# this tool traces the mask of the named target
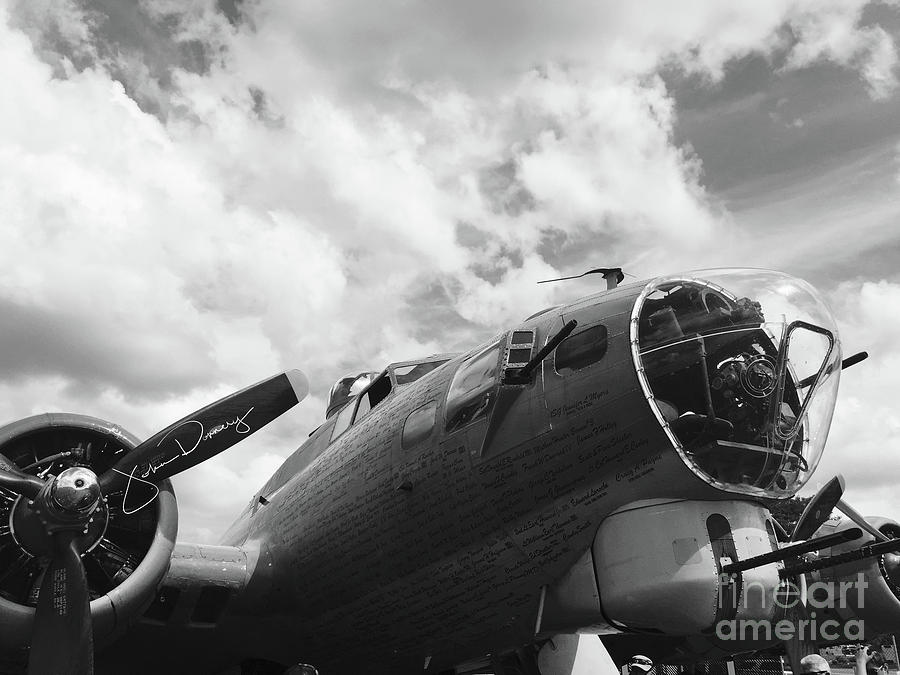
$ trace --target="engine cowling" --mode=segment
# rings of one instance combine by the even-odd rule
[[[808,586],[808,602],[812,607],[825,606],[844,622],[856,621],[866,637],[900,630],[900,554],[888,553],[879,556],[837,565],[812,574]],[[867,517],[867,521],[890,538],[900,538],[900,525],[895,521],[880,517]],[[866,534],[863,539],[838,545],[821,552],[821,556],[837,555],[856,549],[875,540],[871,535]],[[831,521],[824,523],[815,535],[820,536],[834,533],[856,526],[849,519],[843,518],[839,522]]]
[[[171,481],[159,482],[159,496],[144,508],[129,512],[123,508],[124,492],[108,494],[85,529],[82,557],[88,580],[94,641],[101,644],[115,638],[140,616],[153,599],[168,568],[177,533],[177,507]],[[0,428],[0,453],[27,473],[56,475],[63,469],[74,466],[86,466],[99,475],[140,442],[137,438],[116,424],[84,415],[51,413],[22,419]],[[0,488],[0,626],[0,652],[12,653],[28,645],[32,634],[37,593],[48,561],[42,557],[43,531],[31,525],[29,512],[19,497]]]

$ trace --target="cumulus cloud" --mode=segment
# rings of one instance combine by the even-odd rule
[[[9,7],[10,25],[21,30],[28,35],[35,49],[46,62],[55,67],[60,74],[69,73],[74,65],[86,65],[96,60],[99,56],[94,43],[93,36],[96,21],[100,15],[93,13],[76,0],[38,0],[30,1],[14,0]]]
[[[841,0],[830,0],[812,4],[797,11],[791,24],[798,40],[787,57],[786,68],[804,67],[823,59],[856,69],[873,98],[885,98],[896,89],[897,52],[893,38],[880,26],[860,26],[863,9],[868,3],[864,0],[845,1]],[[896,6],[896,2],[886,3]]]
[[[861,26],[861,3],[836,6],[819,19],[807,2],[759,2],[736,7],[713,1],[649,7],[579,1],[551,7],[517,2],[391,3],[244,3],[225,16],[213,0],[186,3],[152,0],[112,9],[72,0],[62,3],[7,2],[0,11],[0,73],[7,88],[0,103],[0,208],[5,245],[0,252],[0,304],[14,320],[4,328],[6,377],[0,412],[10,418],[53,406],[110,417],[144,436],[211,400],[285,367],[301,367],[309,375],[313,393],[297,412],[233,451],[178,478],[189,537],[211,537],[212,521],[238,509],[271,468],[321,420],[324,393],[341,373],[439,351],[464,348],[573,291],[533,282],[598,265],[641,262],[647,272],[663,271],[737,235],[729,216],[703,188],[702,167],[689,148],[674,143],[677,111],[656,69],[676,65],[716,81],[730,60],[752,52],[781,55],[787,68],[800,68],[822,59],[857,70],[878,96],[892,91],[893,38],[878,27]],[[199,499],[212,485],[219,491],[215,503]],[[26,403],[11,394],[17,387],[33,397]]]
[[[883,280],[876,282],[855,280],[842,283],[832,296],[835,312],[840,318],[842,338],[846,356],[864,349],[869,352],[871,358],[841,374],[841,392],[826,452],[821,463],[819,478],[823,483],[836,473],[842,473],[847,480],[847,501],[864,514],[887,516],[900,520],[900,501],[896,496],[896,479],[900,472],[900,413],[896,405],[895,392],[900,372],[900,348],[895,337],[900,333],[900,319],[892,309],[900,305],[900,283]]]

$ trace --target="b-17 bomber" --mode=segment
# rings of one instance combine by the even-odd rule
[[[784,273],[752,269],[707,270],[626,283],[620,270],[602,269],[609,287],[570,304],[543,309],[464,353],[438,354],[340,378],[332,389],[322,423],[256,492],[217,545],[176,543],[178,511],[170,478],[241,441],[304,399],[309,387],[301,371],[281,373],[196,411],[143,441],[111,421],[56,411],[12,422],[0,429],[0,661],[31,673],[319,673],[323,675],[571,674],[577,646],[598,650],[619,665],[638,652],[658,662],[683,664],[786,644],[794,656],[811,646],[860,640],[900,628],[900,525],[888,518],[864,518],[843,500],[844,478],[828,476],[791,533],[776,522],[768,505],[794,496],[813,476],[825,448],[842,370],[863,357],[844,357],[836,322],[823,296],[809,284]]]

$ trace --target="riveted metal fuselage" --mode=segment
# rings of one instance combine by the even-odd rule
[[[515,399],[485,444],[490,420],[484,418],[450,434],[444,430],[444,406],[451,379],[465,355],[391,394],[365,417],[329,444],[333,421],[324,425],[285,463],[283,484],[270,481],[251,510],[232,528],[225,543],[260,545],[272,558],[265,590],[241,603],[242,613],[229,616],[222,627],[242,625],[275,661],[301,658],[326,666],[325,672],[352,672],[363,661],[370,672],[420,671],[425,660],[439,668],[503,645],[516,646],[533,636],[542,586],[554,582],[590,547],[602,519],[623,504],[649,498],[723,499],[729,496],[699,481],[681,461],[650,410],[636,376],[630,348],[630,314],[641,285],[609,291],[540,316],[518,328],[533,328],[541,345],[573,317],[584,327],[603,323],[609,346],[598,363],[563,375],[556,372],[552,356],[545,360],[531,384],[516,385]],[[409,414],[432,401],[437,407],[434,429],[426,439],[411,448],[402,447],[402,428]]]

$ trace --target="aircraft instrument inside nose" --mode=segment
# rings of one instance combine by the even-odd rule
[[[840,364],[840,345],[834,318],[816,291],[806,283],[783,274],[759,270],[718,270],[707,273],[658,279],[648,284],[635,306],[632,317],[633,354],[644,390],[657,416],[684,460],[699,476],[723,489],[757,495],[786,496],[799,490],[819,461],[834,407]]]

